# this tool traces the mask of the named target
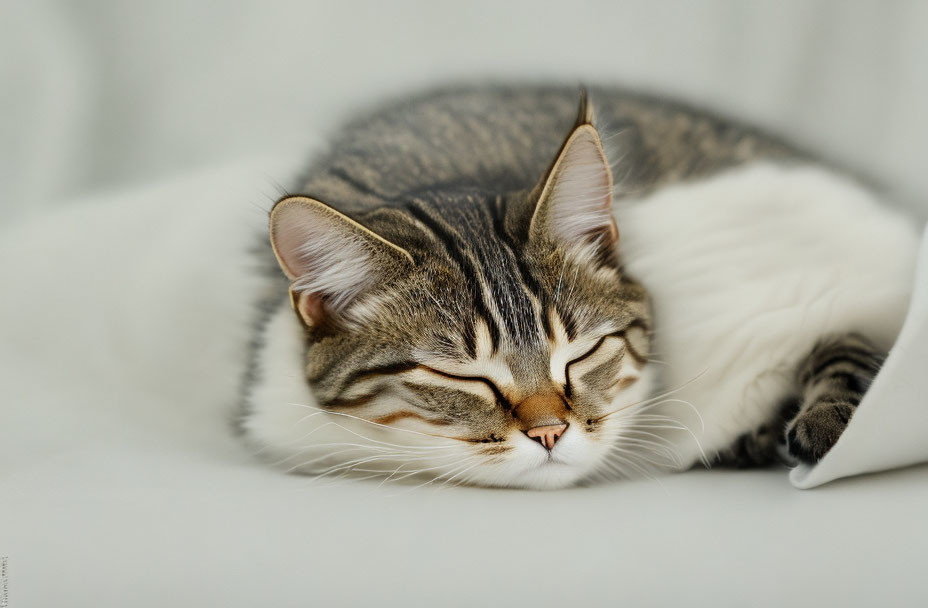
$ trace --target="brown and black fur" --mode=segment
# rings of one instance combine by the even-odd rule
[[[530,392],[546,357],[536,327],[548,324],[547,316],[535,314],[532,297],[557,314],[570,334],[580,332],[587,321],[573,316],[571,302],[556,298],[558,277],[567,261],[532,250],[525,234],[526,217],[539,183],[576,121],[578,93],[574,87],[475,87],[444,89],[393,104],[348,124],[302,179],[296,190],[318,199],[408,252],[416,264],[431,269],[415,278],[390,277],[394,299],[385,298],[384,315],[402,315],[405,323],[372,323],[360,341],[325,325],[307,330],[307,377],[322,404],[341,405],[358,376],[394,372],[415,364],[397,353],[428,340],[433,348],[453,354],[473,355],[477,321],[485,324],[495,345],[504,338],[519,345],[524,360],[512,363]],[[621,150],[619,166],[614,168],[617,196],[643,193],[673,183],[701,177],[757,159],[799,160],[804,156],[786,144],[757,131],[680,104],[612,89],[592,89],[596,124],[606,148]],[[740,440],[718,459],[726,464],[759,465],[771,462],[784,441],[794,459],[816,462],[837,440],[881,360],[859,337],[847,336],[823,341],[810,353],[797,372],[797,392],[768,424]],[[589,278],[596,268],[580,268],[576,297],[596,309],[599,315],[623,319],[624,325],[650,328],[646,287],[622,273],[622,262],[613,251],[604,251],[598,266],[614,267],[619,279],[608,289]],[[466,395],[439,394],[434,387],[407,385],[425,404],[434,403],[434,421],[487,418],[488,413]],[[485,310],[488,297],[501,309],[502,325]],[[420,295],[427,291],[444,304],[440,312]],[[390,301],[403,302],[392,310]],[[493,415],[505,416],[504,407]]]

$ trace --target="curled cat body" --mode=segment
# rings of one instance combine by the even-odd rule
[[[817,462],[838,440],[901,326],[911,291],[918,238],[913,223],[860,183],[759,131],[673,101],[604,88],[475,86],[442,89],[388,105],[351,122],[333,137],[331,147],[315,159],[295,193],[280,200],[270,213],[270,260],[282,270],[267,281],[238,427],[263,458],[287,471],[337,477],[351,475],[407,483],[546,488],[687,469],[697,464],[762,465],[778,460]]]

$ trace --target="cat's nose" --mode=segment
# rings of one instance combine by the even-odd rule
[[[530,438],[538,442],[549,450],[553,449],[554,445],[567,429],[567,423],[561,423],[534,427],[524,432]]]

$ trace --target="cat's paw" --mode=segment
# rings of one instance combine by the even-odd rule
[[[763,426],[756,431],[743,434],[728,448],[719,452],[714,462],[714,466],[741,468],[749,468],[766,466],[774,463],[777,458],[777,447],[782,440],[779,432],[767,426]]]
[[[815,404],[799,413],[786,429],[786,442],[788,454],[799,461],[811,464],[817,463],[836,444],[856,409],[856,404],[845,401],[822,401]]]

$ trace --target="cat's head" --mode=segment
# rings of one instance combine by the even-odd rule
[[[542,488],[565,486],[599,473],[632,472],[643,463],[629,463],[627,446],[648,441],[631,415],[650,392],[649,311],[646,291],[623,273],[618,254],[619,236],[612,212],[613,180],[601,140],[583,108],[579,121],[533,191],[490,193],[477,184],[424,191],[350,218],[314,198],[293,195],[280,201],[271,212],[271,240],[280,265],[291,282],[291,301],[305,332],[305,375],[319,406],[313,430],[325,419],[327,439],[301,469],[311,472],[364,470],[396,479],[416,475],[443,482]]]

